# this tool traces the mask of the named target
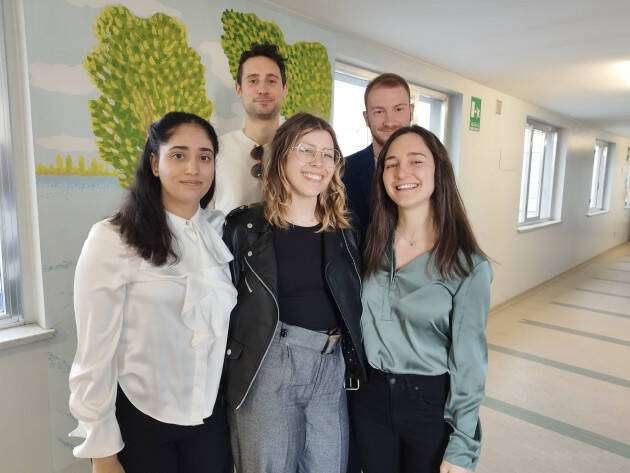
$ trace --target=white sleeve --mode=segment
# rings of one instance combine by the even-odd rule
[[[69,435],[84,438],[84,442],[74,448],[74,456],[81,458],[99,458],[115,454],[124,446],[115,414],[118,372],[117,367],[117,350],[122,326],[126,287],[126,275],[129,262],[129,248],[123,243],[117,230],[108,223],[100,222],[93,226],[84,245],[77,264],[74,283],[74,303],[77,332],[77,349],[69,376],[70,394],[69,405],[71,413],[78,421],[78,427]]]

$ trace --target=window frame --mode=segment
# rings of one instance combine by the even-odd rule
[[[630,145],[627,149],[626,162],[626,176],[625,189],[624,208],[630,208]]]
[[[15,186],[15,179],[11,122],[8,87],[7,44],[4,27],[0,37],[0,282],[4,300],[4,310],[0,315],[0,329],[12,327],[24,324],[22,299],[23,295],[22,286],[20,252],[20,245],[17,216],[17,198]],[[0,3],[0,24],[4,26],[4,3]]]
[[[518,218],[518,227],[524,227],[533,226],[557,220],[554,210],[554,203],[558,193],[557,187],[560,183],[557,177],[558,172],[559,154],[560,128],[531,118],[527,118],[525,129],[521,183]],[[544,133],[543,161],[541,166],[539,179],[540,185],[538,192],[538,206],[536,215],[528,217],[532,163],[532,147],[536,130]]]
[[[589,195],[588,214],[595,214],[605,212],[609,209],[610,171],[613,159],[614,144],[604,140],[596,139],[593,155],[593,162],[591,180],[591,185]],[[599,154],[599,161],[596,166],[598,158],[598,149],[602,150]],[[593,206],[593,195],[595,195],[595,201]]]
[[[414,105],[420,102],[429,103],[431,107],[430,128],[438,137],[443,143],[445,138],[446,128],[446,124],[449,102],[449,95],[438,90],[426,87],[407,81],[410,88],[410,99],[414,106],[414,112],[412,120],[412,124],[417,124],[419,116],[419,108]],[[370,70],[359,67],[343,62],[335,61],[333,79],[333,83],[336,78],[338,72],[351,78],[350,82],[356,82],[356,85],[366,85],[374,78],[381,74]],[[367,133],[368,140],[366,146],[371,142],[371,136],[368,128]],[[439,108],[440,115],[438,118],[435,110]],[[333,99],[333,108],[335,103]]]

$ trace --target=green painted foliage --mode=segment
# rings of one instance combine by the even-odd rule
[[[229,10],[225,10],[222,15],[224,33],[221,37],[221,45],[228,59],[231,74],[235,80],[241,53],[250,48],[252,43],[272,43],[278,45],[281,54],[287,59],[286,64],[287,80],[289,87],[281,112],[284,117],[288,118],[297,112],[306,111],[330,119],[332,92],[332,74],[326,48],[320,43],[298,42],[292,45],[286,45],[282,32],[275,22],[269,22],[261,20],[253,13],[246,14]]]
[[[86,58],[83,65],[101,94],[97,99],[89,101],[89,107],[100,158],[114,167],[119,173],[119,183],[126,188],[131,183],[138,158],[143,150],[150,124],[168,112],[177,110],[194,113],[209,120],[214,107],[207,95],[205,86],[204,69],[199,54],[189,45],[185,26],[175,19],[163,14],[155,14],[148,18],[141,18],[134,15],[121,5],[104,8],[97,19],[94,29],[98,44]]]

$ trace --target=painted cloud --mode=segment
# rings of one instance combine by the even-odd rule
[[[163,13],[174,17],[181,18],[182,14],[179,10],[169,7],[156,0],[123,0],[118,3],[123,5],[135,14],[139,16],[150,16],[156,13]],[[68,3],[73,5],[82,7],[85,6],[95,8],[102,8],[113,4],[112,0],[67,0]]]
[[[87,71],[80,65],[71,66],[60,64],[51,64],[35,62],[30,65],[30,73],[31,85],[45,90],[55,92],[73,95],[87,95],[96,90],[96,88],[91,82]]]

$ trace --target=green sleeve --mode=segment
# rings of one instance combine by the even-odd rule
[[[479,408],[484,396],[485,381],[487,372],[487,345],[485,332],[490,302],[490,286],[492,279],[492,270],[488,260],[483,260],[475,266],[474,270],[464,279],[453,299],[451,330],[452,334],[452,343],[448,359],[450,378],[450,392],[445,407],[445,419],[453,429],[444,456],[444,460],[461,467],[471,470],[475,468],[481,452],[481,427],[479,419]]]

